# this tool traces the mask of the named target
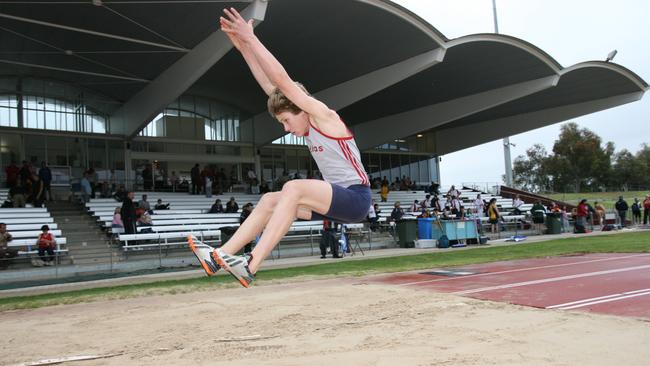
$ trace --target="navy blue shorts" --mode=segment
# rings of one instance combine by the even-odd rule
[[[346,188],[335,184],[331,184],[333,192],[331,205],[327,213],[323,215],[312,211],[312,220],[321,220],[325,219],[340,223],[357,223],[365,221],[371,204],[371,191],[369,187],[365,185],[353,185]]]

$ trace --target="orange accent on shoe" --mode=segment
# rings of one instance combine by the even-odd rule
[[[247,282],[243,279],[239,279],[239,281],[242,285],[243,286],[246,288],[249,288],[249,283]]]
[[[202,259],[195,255],[199,261],[200,264],[208,276],[212,276],[216,273],[212,271]],[[191,250],[195,253],[196,253],[196,248],[191,235],[188,235],[188,243]]]

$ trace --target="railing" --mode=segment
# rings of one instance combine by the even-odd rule
[[[464,182],[460,185],[465,188],[471,189],[485,193],[495,195],[500,195],[500,187],[501,183],[497,182]]]

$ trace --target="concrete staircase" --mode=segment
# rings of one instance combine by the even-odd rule
[[[109,238],[99,227],[92,217],[87,213],[82,205],[66,201],[56,201],[47,203],[48,210],[58,225],[62,232],[62,236],[66,237],[67,241],[68,256],[62,258],[62,264],[101,264],[119,260],[120,252],[116,249],[111,247]]]

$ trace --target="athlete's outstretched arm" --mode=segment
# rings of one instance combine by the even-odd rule
[[[258,83],[267,95],[269,95],[275,90],[275,85],[271,82],[262,69],[246,43],[245,44],[241,42],[234,33],[223,32],[227,35],[234,46],[242,55],[253,75]],[[252,27],[253,20],[248,20]],[[223,29],[223,21],[222,24]]]
[[[298,87],[288,74],[284,68],[279,62],[268,50],[255,35],[253,31],[252,22],[246,22],[234,8],[224,9],[225,17],[221,17],[220,20],[223,31],[232,36],[239,42],[242,49],[248,49],[267,78],[269,79],[271,84],[279,88],[286,97],[302,110],[314,117],[317,123],[339,118],[337,114],[320,101],[310,96]]]

